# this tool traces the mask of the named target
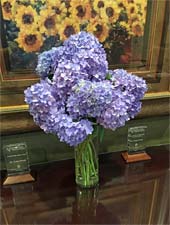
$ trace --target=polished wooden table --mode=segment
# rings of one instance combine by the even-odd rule
[[[100,156],[100,185],[91,189],[81,189],[74,184],[74,160],[68,160],[42,165],[32,167],[32,173],[36,180],[35,182],[15,185],[6,187],[1,187],[1,211],[2,215],[1,220],[1,224],[15,224],[19,225],[30,224],[83,224],[120,224],[124,225],[133,224],[169,224],[169,169],[169,146],[147,148],[147,152],[151,155],[152,160],[130,164],[126,164],[123,160],[120,153],[111,153]],[[6,173],[2,172],[2,181]]]

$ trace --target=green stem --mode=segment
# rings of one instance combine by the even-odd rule
[[[92,140],[92,135],[91,135],[82,143],[75,148],[76,156],[75,162],[76,164],[76,182],[81,185],[85,187],[89,187],[95,185],[98,181],[98,161],[96,158],[97,156],[95,151],[95,147]]]
[[[86,173],[84,167],[84,161],[83,157],[84,153],[87,143],[88,140],[86,140],[78,146],[76,148],[77,153],[76,156],[77,157],[76,162],[77,163],[76,168],[76,173],[78,174],[82,174],[83,178],[83,179],[87,180],[85,179],[86,177]]]
[[[89,156],[90,160],[90,164],[92,168],[92,171],[95,175],[96,172],[94,164],[94,163],[93,159],[94,161],[92,151],[90,144],[88,142]]]

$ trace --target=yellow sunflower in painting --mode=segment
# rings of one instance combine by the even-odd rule
[[[76,19],[77,20],[83,21],[86,20],[90,19],[91,15],[91,7],[89,3],[89,0],[73,0],[70,2],[70,6],[69,11],[72,17]]]
[[[127,0],[118,0],[116,1],[118,6],[121,10],[126,8],[127,2]]]
[[[109,0],[94,0],[93,2],[93,6],[94,10],[98,13],[100,13],[101,10],[104,9],[105,5],[107,1],[111,1]]]
[[[40,48],[43,44],[43,40],[41,34],[37,31],[28,30],[25,32],[24,30],[19,32],[18,37],[16,40],[20,48],[21,48],[26,52],[35,52],[40,50]]]
[[[58,18],[59,19],[61,20],[67,16],[67,9],[64,3],[60,3],[62,2],[59,0],[46,0],[46,4],[47,8],[48,8],[55,12],[55,13]]]
[[[105,6],[102,10],[101,8],[100,14],[102,19],[111,23],[113,23],[117,21],[119,17],[121,9],[119,8],[117,3],[114,1],[106,1]]]
[[[12,20],[13,18],[13,9],[15,2],[15,0],[1,0],[1,4],[3,16],[3,19],[8,20]]]
[[[139,9],[138,8],[136,4],[134,3],[130,3],[126,5],[126,11],[129,19],[132,15],[137,14],[138,14]]]
[[[40,12],[39,21],[38,21],[40,33],[42,34],[46,34],[48,36],[54,36],[58,33],[58,29],[57,28],[58,24],[60,21],[61,20],[57,20],[57,17],[54,11],[49,8],[45,9],[42,9]]]
[[[91,16],[89,16],[93,19],[99,17],[99,15],[96,10],[92,7],[91,8]]]
[[[67,17],[69,18],[67,18],[64,20],[63,21],[59,27],[59,32],[60,38],[61,40],[65,40],[71,36],[69,35],[72,35],[78,33],[80,30],[79,24],[74,19]]]
[[[37,27],[38,16],[36,10],[31,6],[18,5],[15,17],[15,21],[18,28],[19,27],[21,29],[30,29],[30,28],[32,29],[33,27]]]
[[[109,29],[106,23],[104,22],[102,21],[104,20],[97,20],[93,19],[95,20],[91,20],[87,27],[87,31],[94,34],[98,39],[100,42],[104,42],[106,38],[107,38],[109,33]]]
[[[137,37],[143,36],[144,32],[144,28],[142,23],[138,21],[137,21],[133,23],[131,29],[134,36],[139,36]]]

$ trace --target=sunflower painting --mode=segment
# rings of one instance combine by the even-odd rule
[[[1,5],[3,14],[3,18],[6,20],[12,20],[13,16],[13,11],[15,0],[1,0]]]
[[[59,29],[59,34],[62,40],[66,40],[71,35],[78,33],[80,31],[79,24],[77,24],[77,21],[73,19],[69,18],[66,18],[61,24],[60,28]]]
[[[66,0],[1,0],[1,4],[3,19],[3,28],[5,32],[5,40],[8,47],[10,66],[13,70],[20,69],[28,69],[33,70],[36,64],[38,54],[55,46],[59,46],[71,35],[83,30],[94,34],[103,45],[106,51],[108,59],[110,65],[129,64],[136,63],[141,60],[142,52],[142,47],[144,32],[144,27],[146,22],[147,0]]]
[[[43,9],[40,11],[39,20],[39,32],[42,34],[46,35],[47,37],[50,36],[54,36],[58,33],[57,26],[57,17],[55,11],[54,11],[49,8],[47,9]]]
[[[16,9],[16,13],[14,19],[15,17],[16,26],[22,30],[22,29],[26,30],[24,29],[32,29],[33,27],[37,28],[38,17],[37,13],[35,9],[33,9],[33,7],[29,5],[30,6],[19,5]]]
[[[70,6],[69,11],[72,17],[76,19],[81,25],[81,23],[83,24],[84,22],[88,22],[89,18],[90,20],[91,6],[89,0],[73,0],[70,2]]]
[[[94,34],[97,37],[100,42],[104,42],[108,36],[109,30],[109,29],[106,23],[102,20],[100,20],[92,19],[88,25],[87,27],[87,31]]]
[[[42,46],[43,43],[41,34],[37,31],[32,30],[34,31],[29,30],[25,31],[24,30],[19,32],[18,37],[16,40],[17,44],[18,42],[19,47],[23,49],[26,52],[35,52],[39,51],[41,46]]]

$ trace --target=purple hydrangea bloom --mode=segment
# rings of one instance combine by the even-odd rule
[[[61,111],[57,111],[59,112],[55,114],[55,117],[53,113],[50,115],[54,118],[50,117],[49,120],[51,119],[50,123],[54,124],[53,125],[53,133],[57,135],[61,141],[65,142],[71,146],[76,146],[82,142],[86,139],[88,135],[92,134],[93,130],[93,128],[92,123],[88,120],[83,119],[76,122],[73,121],[72,117]]]
[[[60,63],[56,67],[53,79],[54,85],[56,90],[60,97],[67,96],[71,93],[71,88],[81,79],[95,81],[100,81],[105,80],[106,74],[107,68],[108,70],[108,65],[105,52],[102,46],[94,36],[85,32],[80,32],[79,34],[73,35],[67,40],[64,43],[63,49],[63,54],[60,58]]]
[[[85,119],[75,122],[72,121],[71,117],[70,117],[66,114],[64,115],[62,115],[58,118],[60,118],[59,125],[57,132],[57,134],[60,139],[60,140],[65,142],[71,146],[76,146],[82,142],[86,139],[88,135],[92,134],[93,130],[92,124],[89,120],[85,120]]]
[[[125,102],[120,98],[118,98],[112,102],[108,108],[104,111],[103,112],[101,116],[97,118],[97,122],[105,128],[114,130],[119,127],[124,126],[126,121],[128,121],[130,118],[127,112],[128,107],[127,106]]]
[[[121,69],[117,69],[113,71],[108,71],[111,76],[111,81],[114,86],[115,90],[120,90],[122,94],[124,97],[124,103],[125,101],[128,107],[127,111],[130,117],[130,118],[134,118],[141,108],[141,104],[140,101],[143,97],[147,89],[146,81],[141,78],[136,76],[129,73],[125,70]]]
[[[60,97],[61,98],[65,97],[64,98],[70,94],[72,90],[72,87],[81,79],[87,79],[88,81],[88,74],[84,73],[81,69],[80,65],[75,63],[73,63],[69,60],[60,63],[54,74],[53,80],[54,90]]]
[[[95,118],[100,116],[101,114],[108,106],[112,101],[112,97],[113,87],[108,81],[98,82],[93,82],[84,80],[80,80],[79,83],[72,88],[72,93],[68,98],[66,107],[68,112],[72,117],[74,119],[84,118],[88,118],[92,117]]]
[[[42,79],[45,79],[49,74],[53,74],[58,64],[60,59],[63,54],[63,47],[61,46],[57,48],[55,47],[48,51],[45,51],[38,56],[38,63],[36,69],[36,71]]]
[[[94,51],[87,51],[83,49],[80,50],[80,51],[76,53],[74,58],[71,60],[78,62],[79,62],[80,65],[83,72],[89,75],[89,80],[94,81],[100,81],[105,80],[106,76],[106,73],[108,65],[106,60],[106,56],[105,52],[104,54],[100,52],[95,51],[95,48]]]
[[[122,69],[118,69],[113,71],[108,71],[108,72],[110,76],[110,81],[112,84],[114,88],[113,95],[116,97],[114,97],[112,102],[108,107],[102,114],[101,116],[97,118],[97,121],[106,128],[108,128],[114,130],[117,128],[125,125],[125,122],[132,118],[139,112],[141,108],[141,104],[140,100],[144,95],[147,89],[146,83],[143,79],[128,73],[124,70]]]
[[[69,39],[68,39],[64,42],[64,46],[68,49],[68,53],[70,51],[69,55],[74,55],[77,50],[80,49],[84,49],[88,51],[89,50],[94,50],[94,48],[97,52],[101,52],[101,50],[104,55],[105,53],[105,52],[102,45],[95,36],[90,33],[84,32],[86,31],[82,31],[74,35],[71,35]]]
[[[134,96],[136,100],[141,100],[139,99],[143,98],[144,94],[147,90],[147,86],[145,80],[144,80],[141,78],[127,72],[126,70],[122,69],[115,69],[117,70],[109,71],[109,73],[111,76],[111,80],[113,83],[115,87],[121,88],[122,92],[128,93],[126,92],[128,92],[134,95]]]
[[[96,37],[89,33],[82,31],[77,34],[73,35],[68,39],[64,42],[65,52],[64,50],[65,59],[70,60],[74,63],[78,63],[80,66],[82,71],[85,73],[89,75],[89,80],[93,80],[97,81],[104,80],[106,76],[106,72],[108,68],[108,63],[106,58],[106,54],[104,49]]]
[[[48,118],[50,110],[50,109],[57,108],[58,111],[61,108],[62,104],[61,102],[57,102],[51,92],[51,85],[47,80],[43,80],[39,83],[35,84],[28,88],[24,91],[25,95],[25,101],[29,106],[29,111],[30,113],[33,117],[36,124],[38,125],[46,132],[49,130],[45,128],[46,126],[46,122]]]

